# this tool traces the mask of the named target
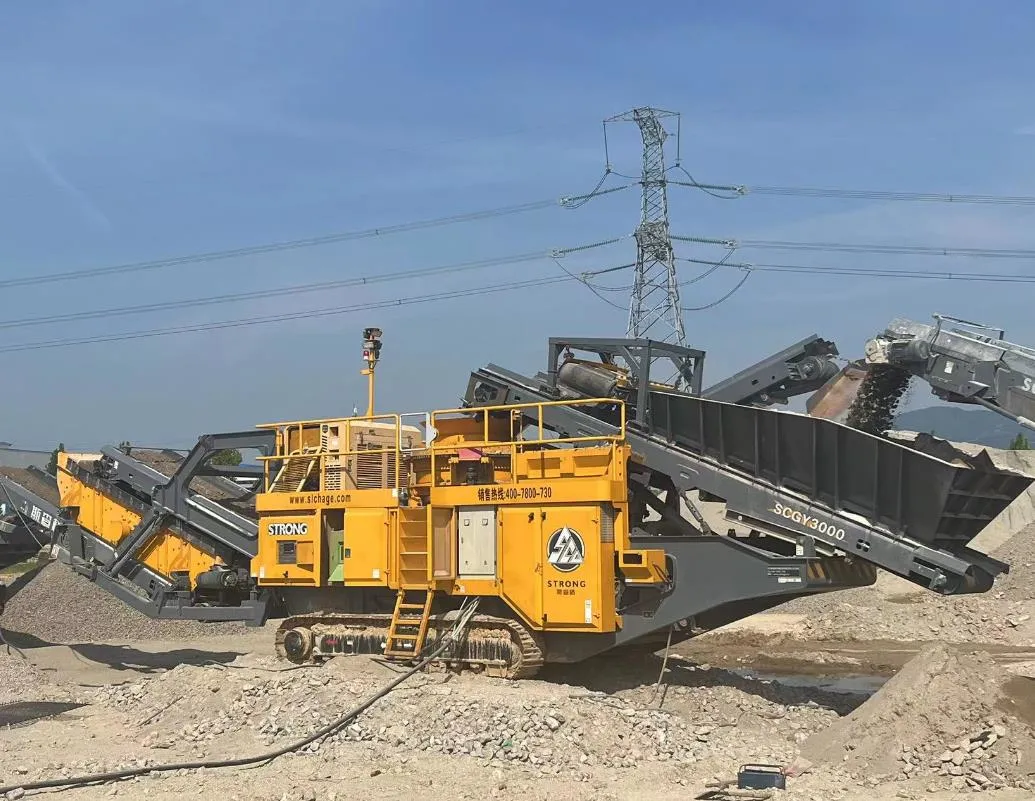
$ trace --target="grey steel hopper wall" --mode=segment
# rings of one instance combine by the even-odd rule
[[[893,442],[827,420],[661,392],[651,392],[649,432],[690,451],[776,485],[811,497],[835,509],[857,514],[896,533],[951,552],[962,547],[1030,485],[1032,478],[1001,472],[990,465],[958,466]]]

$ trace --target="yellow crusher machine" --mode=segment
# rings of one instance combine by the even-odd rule
[[[281,657],[299,664],[357,652],[406,661],[426,652],[452,625],[465,598],[479,598],[477,617],[439,660],[513,678],[531,676],[546,662],[575,662],[616,647],[677,642],[799,596],[870,584],[881,567],[938,593],[984,592],[1007,566],[967,547],[971,539],[1029,485],[1031,479],[996,468],[987,458],[935,455],[828,420],[771,410],[751,399],[758,381],[732,402],[700,390],[704,352],[646,340],[551,338],[546,371],[528,377],[491,364],[472,373],[462,408],[415,414],[375,414],[373,380],[381,346],[381,330],[366,329],[363,349],[371,394],[366,416],[265,424],[253,430],[202,436],[190,454],[105,448],[99,453],[60,453],[57,474],[59,505],[26,495],[19,514],[44,527],[64,563],[153,618],[244,621],[253,626],[281,617],[274,644]],[[223,466],[213,456],[231,449],[259,454],[251,465]],[[661,383],[650,372],[661,363],[679,379]],[[798,371],[813,384],[830,376]]]

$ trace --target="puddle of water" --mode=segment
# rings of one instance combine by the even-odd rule
[[[735,673],[746,679],[783,684],[787,686],[821,690],[826,692],[859,695],[871,695],[881,688],[889,677],[862,674],[839,676],[820,676],[800,674],[780,674],[760,672],[743,669],[731,669]]]

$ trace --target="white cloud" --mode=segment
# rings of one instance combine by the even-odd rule
[[[73,201],[86,218],[93,224],[105,230],[111,230],[113,226],[108,217],[90,197],[86,192],[72,182],[60,169],[55,162],[47,153],[40,142],[28,133],[23,124],[15,125],[16,134],[30,159],[39,169],[51,184],[65,196]]]

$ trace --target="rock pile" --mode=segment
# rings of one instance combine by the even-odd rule
[[[535,681],[512,684],[474,675],[451,678],[435,673],[416,676],[336,734],[303,750],[320,754],[360,742],[388,754],[429,754],[475,760],[485,765],[516,765],[536,775],[587,778],[597,769],[625,770],[651,762],[681,768],[702,763],[792,759],[800,742],[838,717],[836,712],[811,701],[800,687],[785,690],[798,704],[780,703],[781,691],[737,677],[746,689],[728,686],[673,686],[663,709],[651,708],[639,688],[608,695],[558,683]],[[361,658],[344,658],[319,669],[279,670],[273,660],[241,659],[225,668],[182,666],[147,680],[99,688],[95,701],[125,714],[147,749],[188,749],[192,755],[263,749],[302,739],[376,691],[385,682],[383,673],[363,673]],[[707,685],[718,671],[704,670],[694,681]]]
[[[1035,641],[1035,524],[1014,535],[991,555],[1010,564],[1010,572],[997,578],[994,587],[987,593],[945,597],[916,587],[890,574],[879,574],[877,586],[837,592],[831,595],[800,598],[781,606],[775,611],[805,614],[807,618],[795,636],[801,639],[839,640],[869,640],[886,639],[907,641],[982,642],[1029,644]]]
[[[0,705],[21,701],[57,700],[69,699],[75,694],[70,690],[51,683],[44,674],[16,652],[8,652],[5,646],[0,645]]]
[[[63,644],[100,642],[117,642],[127,640],[178,639],[221,635],[244,630],[243,624],[229,623],[204,623],[192,621],[153,620],[123,603],[61,563],[52,563],[46,567],[9,601],[0,619],[0,627],[16,635],[10,639],[22,641],[27,645]]]
[[[1007,736],[1007,728],[1001,724],[993,724],[992,726],[963,739],[953,748],[947,748],[936,758],[928,762],[928,767],[938,771],[938,775],[952,777],[951,782],[954,789],[962,789],[966,787],[977,790],[1002,788],[1008,785],[1008,780],[989,768],[997,754],[1005,745],[996,748],[996,743],[1005,743]]]
[[[1027,775],[1026,762],[1035,757],[1035,739],[1028,725],[1005,711],[1003,688],[1008,677],[986,653],[953,654],[944,644],[927,648],[860,707],[825,730],[812,735],[803,745],[803,753],[812,761],[835,765],[862,779],[929,779],[935,789],[942,784],[959,789],[986,789],[1011,786],[1035,790],[1035,782]]]

